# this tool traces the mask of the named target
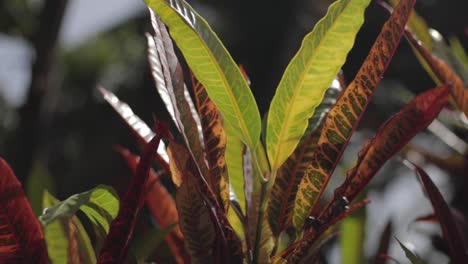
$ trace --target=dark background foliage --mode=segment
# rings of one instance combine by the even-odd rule
[[[153,112],[162,119],[166,119],[167,115],[154,89],[145,55],[145,32],[150,30],[148,14],[143,8],[137,15],[121,20],[110,28],[90,38],[79,40],[79,44],[65,48],[61,40],[63,19],[74,14],[72,1],[62,0],[33,1],[23,0],[2,0],[0,4],[0,43],[8,38],[21,39],[32,51],[30,72],[31,78],[24,100],[17,105],[11,104],[0,95],[0,154],[11,163],[19,178],[25,183],[33,175],[46,174],[51,176],[55,194],[61,198],[90,188],[100,182],[120,186],[127,182],[129,173],[122,161],[113,149],[114,144],[120,144],[138,152],[139,147],[135,139],[122,121],[101,99],[95,88],[98,83],[117,93],[120,98],[128,103],[139,116],[151,124]],[[299,47],[303,36],[312,29],[313,25],[325,12],[331,0],[250,1],[246,0],[230,1],[200,0],[190,2],[211,24],[232,54],[235,60],[244,66],[252,81],[252,88],[263,115],[267,110],[275,88],[287,64]],[[415,8],[426,20],[430,27],[437,29],[446,37],[457,36],[468,50],[468,21],[466,17],[468,1],[460,0],[419,0]],[[403,41],[386,74],[385,80],[397,80],[400,84],[416,93],[435,86],[413,55],[407,43]],[[371,46],[387,16],[376,3],[372,3],[366,12],[366,21],[344,68],[345,79],[351,80]],[[376,100],[363,120],[362,127],[374,129],[395,110],[390,101]],[[384,98],[393,90],[379,89],[375,99]],[[7,71],[11,62],[0,58],[0,71]],[[4,94],[12,92],[13,88],[5,87],[6,82],[0,78],[0,85]],[[114,1],[107,1],[111,10]],[[90,15],[100,16],[95,10]],[[463,196],[460,197],[459,204],[463,204]],[[143,5],[138,0],[134,5]]]

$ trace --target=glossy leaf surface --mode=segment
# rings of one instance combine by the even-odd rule
[[[108,232],[111,221],[116,217],[119,206],[119,201],[116,193],[110,186],[100,185],[89,191],[74,195],[61,202],[60,202],[49,208],[45,209],[43,214],[38,218],[44,227],[57,219],[68,219],[75,215],[76,211],[82,210],[91,221],[96,225],[103,228],[105,232]]]
[[[45,264],[49,262],[44,236],[39,222],[34,214],[20,183],[9,166],[4,160],[0,158],[0,199],[1,203],[0,208],[0,263],[32,263]]]
[[[244,215],[246,212],[246,202],[244,188],[244,184],[243,155],[245,146],[242,142],[237,136],[234,130],[228,126],[225,126],[226,138],[226,143],[225,156],[230,185],[235,196],[231,195],[232,199],[236,200],[240,206]]]
[[[266,143],[268,156],[273,171],[278,169],[294,150],[302,137],[307,127],[307,121],[313,114],[339,70],[344,63],[347,55],[354,43],[354,39],[364,20],[364,11],[371,0],[339,0],[331,5],[325,17],[318,22],[311,33],[304,38],[301,48],[291,61],[284,74],[273,97],[268,116]]]
[[[182,0],[145,0],[148,5],[170,29],[170,34],[182,52],[188,64],[193,71],[197,79],[202,83],[211,99],[219,109],[225,119],[235,130],[247,145],[254,147],[258,144],[261,126],[260,117],[256,103],[248,85],[235,62],[219,39],[204,19],[194,11],[192,7]]]
[[[319,138],[322,127],[322,121],[331,108],[336,102],[337,98],[343,89],[336,78],[330,87],[327,91],[321,103],[316,109],[313,116],[309,120],[309,125],[305,135],[300,144],[278,171],[270,197],[268,208],[268,212],[269,222],[273,232],[277,237],[281,231],[292,225],[292,215],[294,203],[298,186],[305,172],[307,165],[311,158],[311,155],[317,146],[317,142]]]
[[[208,169],[205,161],[202,144],[201,137],[199,130],[200,123],[196,121],[198,117],[191,98],[184,83],[184,79],[182,69],[178,60],[175,54],[172,42],[166,29],[158,17],[151,13],[152,17],[152,23],[155,34],[153,36],[147,35],[149,60],[158,91],[163,90],[167,93],[172,103],[175,121],[186,143],[197,162],[198,167],[201,169],[203,175],[211,185],[208,173]]]
[[[321,133],[316,150],[312,153],[312,157],[305,174],[299,186],[294,208],[293,221],[294,227],[298,229],[302,227],[306,218],[310,212],[314,210],[314,206],[322,194],[343,152],[352,133],[366,108],[392,57],[398,45],[404,30],[404,28],[413,7],[415,0],[402,0],[399,4],[390,18],[384,25],[369,53],[354,79],[349,85],[337,103],[330,111],[324,121],[324,127]]]
[[[128,104],[122,101],[113,93],[99,86],[99,90],[103,96],[103,97],[122,118],[126,123],[138,137],[140,141],[145,144],[149,142],[155,135],[153,131],[149,128],[145,122],[135,114]],[[166,150],[165,144],[161,143],[157,150],[159,155],[167,162],[168,160],[168,156]]]
[[[435,214],[439,221],[444,239],[448,243],[449,251],[453,261],[458,264],[465,263],[468,258],[467,248],[458,228],[455,219],[454,219],[449,207],[443,198],[438,189],[424,170],[418,166],[413,164],[420,179],[422,185],[433,206]]]

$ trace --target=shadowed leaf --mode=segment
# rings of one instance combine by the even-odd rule
[[[446,63],[430,53],[423,45],[422,46],[410,31],[406,31],[405,35],[408,40],[412,46],[416,48],[419,53],[425,60],[440,82],[450,84],[452,85],[451,94],[452,97],[460,109],[460,111],[464,112],[465,116],[468,116],[468,93],[465,88],[464,82]]]
[[[152,163],[156,156],[156,150],[158,149],[161,138],[161,136],[168,136],[168,128],[160,124],[159,123],[157,134],[147,145],[138,164],[135,175],[131,180],[128,188],[122,199],[117,217],[112,223],[108,235],[105,240],[98,259],[98,263],[116,263],[126,258],[129,245],[129,241],[132,237],[137,217],[144,203],[145,194],[144,191],[149,177],[149,173]]]
[[[202,83],[211,99],[219,109],[226,121],[232,126],[243,142],[254,149],[259,141],[261,124],[260,117],[255,100],[247,84],[238,67],[219,39],[204,19],[195,12],[192,7],[182,0],[167,1],[163,0],[146,0],[148,5],[170,29],[170,33],[196,77]]]
[[[386,259],[382,256],[387,256],[388,254],[389,247],[392,234],[393,230],[392,223],[393,222],[389,221],[382,232],[380,237],[379,244],[373,263],[376,264],[386,264]]]
[[[39,222],[34,214],[20,183],[9,166],[4,160],[0,158],[0,199],[1,203],[0,210],[0,263],[33,263],[44,264],[49,263],[47,251],[43,233]]]
[[[440,224],[442,230],[443,236],[449,247],[449,251],[453,261],[458,264],[465,263],[468,258],[467,248],[455,221],[448,205],[447,205],[438,189],[424,170],[414,164],[416,172],[419,177],[423,187],[430,200]]]
[[[171,232],[165,239],[175,258],[178,263],[183,263],[188,260],[183,244],[183,236],[177,223],[179,222],[179,217],[174,200],[163,185],[161,183],[159,177],[153,169],[151,169],[145,192],[145,203],[149,211],[162,229],[170,228]],[[127,150],[122,148],[117,148],[117,150],[122,156],[126,160],[127,164],[134,174],[136,173],[139,157],[134,155]]]
[[[297,148],[281,167],[278,171],[270,197],[268,208],[268,214],[269,220],[273,233],[277,236],[284,230],[292,225],[292,215],[294,203],[298,186],[307,167],[308,160],[310,162],[311,155],[317,146],[317,142],[322,128],[321,124],[323,119],[335,103],[337,98],[343,89],[336,78],[330,87],[327,91],[320,105],[315,110],[314,114],[309,120],[309,125],[301,142]]]
[[[173,161],[178,170],[184,172],[182,175],[182,183],[179,188],[176,195],[176,204],[179,212],[180,224],[192,261],[196,263],[201,263],[224,260],[229,262],[236,263],[242,259],[242,252],[241,243],[228,221],[223,209],[219,206],[214,195],[207,184],[199,174],[189,153],[183,146],[171,141],[168,147],[176,154],[177,159]]]
[[[339,70],[345,62],[347,54],[353,46],[355,37],[364,21],[364,12],[371,0],[338,0],[330,6],[326,15],[317,23],[312,32],[305,36],[301,47],[288,66],[279,84],[270,106],[266,131],[266,143],[269,161],[273,171],[277,170],[293,152],[306,130],[308,119],[312,117],[316,107],[320,104],[326,92]]]
[[[317,142],[318,146],[312,154],[311,159],[297,192],[294,209],[293,224],[296,229],[302,228],[306,217],[313,211],[327,184],[358,122],[362,116],[398,45],[404,30],[405,25],[413,7],[415,0],[402,0],[399,4],[390,18],[385,24],[355,78],[346,89],[341,97],[325,118],[323,129]]]
[[[96,263],[96,256],[92,245],[88,235],[81,223],[81,222],[75,215],[70,218],[62,218],[56,219],[44,227],[44,232],[49,256],[52,263],[67,263],[69,260],[69,256],[79,256],[80,263]],[[43,192],[43,208],[50,208],[61,202],[46,191]]]
[[[142,235],[139,239],[135,238],[135,242],[132,247],[132,252],[135,257],[138,264],[144,264],[146,259],[150,256],[153,251],[157,248],[172,231],[172,229],[178,225],[175,223],[163,229],[158,229],[154,228]]]
[[[411,264],[425,264],[425,263],[420,257],[415,254],[410,250],[402,243],[397,239],[398,243],[405,253],[405,254],[409,261],[410,259]]]
[[[95,225],[107,232],[108,232],[111,221],[116,217],[118,211],[119,203],[117,195],[111,186],[99,185],[98,186],[89,191],[74,195],[63,201],[57,203],[52,207],[44,209],[43,213],[39,218],[39,219],[43,226],[46,226],[56,219],[69,219],[75,215],[76,211],[82,210],[91,221]]]
[[[226,134],[223,127],[222,118],[218,110],[211,100],[202,84],[200,84],[191,73],[191,79],[195,96],[196,107],[201,120],[203,131],[203,137],[205,145],[205,152],[209,167],[210,181],[213,185],[211,187],[216,196],[220,196],[220,203],[224,205],[225,211],[227,211],[229,207],[229,180],[227,170],[225,157],[226,139]]]

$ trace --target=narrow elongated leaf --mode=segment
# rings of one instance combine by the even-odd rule
[[[219,39],[203,18],[194,11],[192,7],[182,0],[145,0],[148,5],[170,29],[170,33],[196,77],[206,89],[209,96],[221,112],[225,119],[236,131],[244,143],[253,148],[258,144],[261,127],[260,116],[253,96],[238,67]]]
[[[438,189],[424,170],[417,165],[413,164],[423,187],[430,200],[440,224],[445,241],[449,244],[449,251],[453,261],[458,264],[465,263],[468,258],[467,249],[468,249],[457,227],[456,221],[455,221],[448,205],[447,205]]]
[[[195,121],[198,117],[191,98],[185,85],[183,75],[182,69],[173,49],[172,41],[169,36],[165,27],[159,19],[151,11],[153,28],[155,33],[154,37],[147,35],[150,63],[153,74],[160,74],[155,77],[158,90],[164,90],[168,94],[173,106],[176,123],[190,151],[197,162],[202,174],[206,179],[210,186],[213,186],[209,174],[200,138],[202,138],[200,121]],[[159,61],[158,65],[153,64],[154,61]],[[162,85],[158,82],[165,81]]]
[[[234,264],[242,260],[242,252],[241,243],[228,221],[223,209],[218,204],[214,195],[195,167],[194,162],[191,156],[185,148],[174,141],[170,141],[169,148],[179,157],[171,162],[174,162],[179,171],[183,171],[182,178],[182,183],[177,192],[176,197],[176,204],[178,209],[180,220],[180,224],[192,261],[198,263],[204,259],[210,264],[210,259],[214,261],[230,261]],[[202,239],[199,238],[203,235]]]
[[[246,202],[244,189],[244,185],[243,155],[245,146],[242,142],[238,137],[233,129],[228,126],[225,126],[226,138],[226,142],[225,157],[226,163],[229,179],[229,183],[235,196],[231,195],[232,199],[234,199],[239,204],[241,209],[244,214],[246,214]]]
[[[405,253],[405,254],[409,261],[410,259],[411,264],[425,264],[425,262],[418,256],[409,249],[402,243],[397,239],[398,243]]]
[[[128,104],[120,100],[116,95],[100,86],[99,90],[102,94],[104,98],[112,107],[122,118],[131,129],[138,137],[140,141],[145,144],[149,142],[155,135],[153,131],[148,127],[146,123],[137,116],[133,111]],[[167,163],[168,157],[166,150],[165,144],[162,142],[158,148],[157,152]]]
[[[311,160],[298,189],[294,206],[293,223],[294,227],[298,229],[302,227],[306,218],[316,205],[324,190],[352,134],[364,112],[398,45],[404,30],[405,25],[416,0],[401,0],[390,18],[385,24],[355,78],[350,84],[336,104],[330,111],[324,121],[324,125],[318,141],[318,146],[312,154]]]
[[[219,111],[208,96],[205,89],[191,73],[191,79],[195,97],[196,107],[201,120],[203,131],[203,137],[205,145],[205,151],[209,167],[209,172],[212,184],[211,188],[212,188],[215,195],[220,196],[220,203],[224,205],[225,211],[227,211],[229,207],[229,180],[227,170],[225,157],[226,139],[226,135],[222,123],[222,118]]]
[[[389,221],[385,227],[380,237],[379,244],[373,263],[376,264],[385,264],[386,262],[385,255],[387,257],[390,244],[390,241],[393,230],[391,221]]]
[[[0,210],[0,263],[34,263],[45,264],[49,262],[43,233],[39,222],[34,214],[20,183],[7,163],[2,159],[0,159],[0,199],[1,203]]]
[[[359,154],[357,165],[347,173],[346,179],[341,186],[336,189],[334,198],[337,200],[344,196],[351,202],[389,158],[390,158],[402,148],[418,133],[424,129],[436,118],[438,114],[447,102],[449,94],[450,86],[446,85],[424,92],[416,97],[401,110],[382,125],[377,132],[374,138],[367,142]]]
[[[184,247],[183,236],[177,223],[179,222],[179,217],[174,200],[163,185],[160,183],[159,177],[153,169],[151,169],[145,192],[145,203],[149,211],[162,229],[166,229],[175,224],[175,226],[170,228],[172,230],[169,235],[165,237],[165,239],[177,263],[186,263],[189,259]],[[139,159],[139,158],[128,151],[128,150],[121,148],[116,149],[126,160],[127,164],[135,175]]]
[[[266,139],[268,156],[273,171],[278,169],[296,148],[307,127],[307,121],[313,114],[339,70],[344,63],[347,55],[354,43],[354,39],[364,20],[364,12],[371,0],[339,0],[331,5],[325,17],[317,23],[313,31],[304,38],[301,48],[289,64],[279,84],[272,101],[268,115],[267,134]]]
[[[451,94],[452,97],[462,112],[468,117],[468,93],[466,89],[463,81],[446,63],[430,53],[424,46],[419,43],[411,32],[406,31],[405,35],[408,40],[412,46],[416,48],[420,55],[422,56],[441,83],[448,83],[452,85]]]
[[[49,208],[45,209],[43,214],[39,218],[39,219],[43,226],[46,226],[56,219],[68,219],[75,215],[77,210],[82,210],[95,225],[103,228],[105,232],[108,232],[111,221],[116,217],[118,211],[119,203],[117,195],[113,188],[105,185],[100,185],[89,191],[74,195],[61,202],[60,202]]]
[[[96,258],[95,253],[88,235],[84,229],[80,221],[76,216],[73,216],[68,219],[64,218],[53,221],[44,227],[44,232],[49,256],[52,263],[66,263],[70,260],[69,256],[79,256],[80,263],[96,263]],[[43,203],[42,204],[43,208],[50,208],[60,203],[60,202],[48,192],[44,190],[43,197]],[[69,242],[73,239],[73,243]]]
[[[128,249],[129,241],[133,234],[136,220],[140,210],[144,202],[144,192],[147,181],[149,177],[149,173],[152,163],[155,158],[157,149],[162,136],[168,137],[168,128],[167,128],[159,124],[156,136],[148,143],[138,164],[136,174],[131,180],[128,189],[121,202],[118,214],[116,218],[112,223],[108,235],[105,240],[98,259],[98,263],[115,263],[125,259]]]
[[[364,244],[366,232],[365,233],[366,223],[366,213],[365,208],[361,208],[361,209],[343,220],[340,226],[340,244],[342,260],[342,264],[358,264],[366,262],[364,252]]]
[[[273,186],[268,207],[268,212],[269,222],[273,232],[277,237],[280,232],[284,230],[292,225],[292,215],[294,203],[298,186],[302,178],[307,167],[307,163],[310,159],[310,156],[317,146],[317,142],[322,128],[321,124],[324,118],[331,108],[336,102],[338,96],[342,91],[342,87],[336,78],[330,87],[327,91],[321,103],[316,109],[313,116],[309,120],[309,125],[304,137],[299,145],[293,153],[281,167],[279,170]]]

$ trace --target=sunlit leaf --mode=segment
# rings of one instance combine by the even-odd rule
[[[204,87],[195,78],[191,73],[191,79],[195,96],[196,107],[201,120],[203,131],[203,137],[205,145],[205,150],[207,161],[208,161],[211,186],[215,195],[220,195],[220,200],[224,206],[225,210],[227,211],[229,207],[229,180],[227,170],[225,156],[226,140],[226,134],[224,130],[220,113],[209,97]]]
[[[330,111],[324,121],[324,125],[317,144],[319,145],[311,155],[311,159],[304,176],[299,186],[295,202],[293,218],[293,224],[296,229],[301,229],[308,214],[318,205],[317,201],[321,196],[342,154],[352,133],[363,114],[398,45],[404,30],[405,25],[413,7],[415,0],[402,0],[399,4],[390,18],[385,24],[355,78],[350,84],[336,104]]]
[[[335,191],[334,199],[337,200],[344,196],[351,202],[373,177],[385,162],[401,149],[418,133],[427,127],[438,115],[447,102],[450,88],[451,87],[447,85],[429,90],[419,95],[401,109],[398,113],[394,115],[381,126],[374,137],[369,141],[365,145],[359,153],[358,160],[356,166],[347,173],[346,180]]]
[[[439,221],[444,239],[448,244],[450,255],[455,263],[465,263],[468,258],[467,249],[468,249],[460,233],[455,220],[448,206],[438,189],[424,170],[418,166],[413,164],[421,183],[433,206],[435,215],[436,215]]]
[[[148,5],[170,29],[170,33],[196,77],[204,86],[209,96],[221,112],[225,119],[235,130],[244,143],[253,148],[258,144],[261,126],[260,117],[254,98],[238,67],[219,39],[203,18],[199,15],[184,0],[145,0]]]
[[[103,243],[97,263],[115,263],[125,259],[129,246],[129,241],[133,235],[134,230],[137,217],[144,203],[145,194],[144,191],[149,177],[149,173],[153,161],[157,155],[156,151],[158,148],[162,136],[169,137],[168,128],[161,124],[158,124],[156,136],[151,140],[145,148],[137,167],[136,173],[132,178],[120,204],[118,215],[111,224],[108,235]]]
[[[314,114],[309,120],[309,125],[305,134],[299,145],[278,171],[270,197],[268,208],[268,212],[269,222],[273,232],[277,237],[279,233],[292,225],[292,215],[294,203],[298,186],[302,178],[307,167],[307,164],[311,157],[311,155],[317,146],[317,142],[322,128],[321,124],[324,118],[331,108],[336,102],[336,100],[342,89],[336,78],[330,87],[327,91],[320,105],[315,110]]]
[[[152,23],[154,31],[154,36],[147,35],[149,59],[153,75],[155,76],[157,90],[162,94],[168,95],[172,104],[172,109],[176,123],[186,143],[194,157],[203,175],[210,184],[209,175],[201,140],[202,136],[200,135],[201,127],[197,113],[184,82],[184,78],[181,66],[175,54],[172,42],[166,29],[158,17],[151,12],[152,18]]]
[[[98,186],[88,191],[78,194],[73,195],[65,200],[60,202],[49,208],[46,208],[43,213],[39,218],[39,219],[43,226],[46,226],[57,219],[68,219],[75,215],[76,211],[82,210],[94,224],[103,228],[107,233],[111,222],[116,216],[118,211],[119,203],[117,195],[111,186],[99,185]]]
[[[313,114],[339,70],[345,62],[347,54],[353,46],[355,37],[364,21],[364,12],[371,0],[339,0],[331,5],[325,17],[317,23],[313,31],[304,38],[301,48],[289,64],[279,84],[270,106],[268,117],[266,141],[268,156],[272,170],[278,169],[294,150],[302,137],[307,127],[307,121]]]
[[[153,131],[148,127],[146,123],[137,116],[130,107],[129,105],[119,99],[116,95],[109,91],[99,86],[99,90],[102,94],[104,98],[112,107],[122,118],[125,122],[131,129],[139,139],[143,143],[148,143],[155,135]],[[162,142],[158,148],[158,153],[167,163],[168,157],[166,150],[165,144]]]
[[[446,63],[430,53],[423,45],[421,45],[411,32],[407,31],[405,35],[408,40],[412,46],[416,48],[419,53],[425,60],[440,82],[450,84],[452,85],[451,94],[452,97],[462,112],[468,117],[468,93],[465,88],[464,82]]]
[[[403,250],[404,251],[406,256],[411,263],[412,264],[425,264],[425,262],[418,256],[410,250],[402,243],[397,239],[398,242],[400,246]]]
[[[7,163],[2,159],[0,159],[0,199],[1,203],[0,210],[0,263],[35,263],[44,264],[49,263],[47,251],[43,233],[39,222],[34,214],[20,183]]]

